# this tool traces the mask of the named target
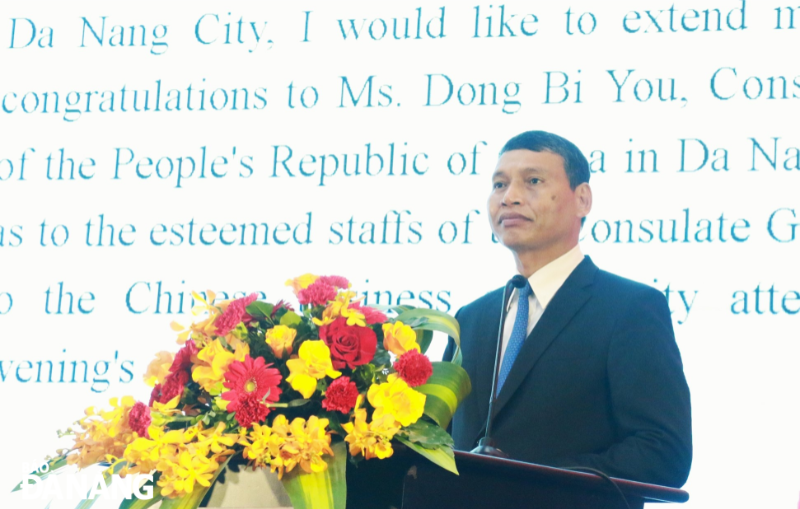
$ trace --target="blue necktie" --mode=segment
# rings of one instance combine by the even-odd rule
[[[526,338],[528,334],[529,298],[532,293],[532,288],[528,282],[524,287],[519,290],[517,311],[513,327],[503,359],[498,379],[497,393],[499,393],[506,380]]]

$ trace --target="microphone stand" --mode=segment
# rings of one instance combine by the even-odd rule
[[[523,276],[517,275],[512,278],[505,286],[502,300],[501,317],[499,327],[494,368],[488,414],[486,426],[486,432],[483,438],[480,439],[478,446],[473,449],[471,453],[503,458],[510,458],[508,454],[495,447],[495,443],[491,436],[493,418],[493,410],[497,395],[497,391],[498,375],[500,367],[501,351],[504,327],[507,315],[507,309],[508,291],[510,286],[521,288],[527,282]]]

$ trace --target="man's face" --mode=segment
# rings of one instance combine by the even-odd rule
[[[488,200],[488,208],[493,232],[502,244],[518,254],[529,251],[550,252],[565,252],[575,244],[580,229],[580,221],[588,212],[585,199],[581,199],[588,191],[590,208],[591,199],[587,184],[581,184],[574,192],[570,187],[562,157],[549,151],[537,152],[522,149],[505,152],[498,161],[492,180],[492,191]]]

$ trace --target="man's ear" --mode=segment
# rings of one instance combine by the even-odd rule
[[[592,192],[588,183],[584,182],[575,188],[575,196],[579,217],[584,218],[590,213],[592,206]]]

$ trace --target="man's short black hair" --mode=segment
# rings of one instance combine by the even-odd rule
[[[581,151],[570,141],[557,135],[543,131],[526,131],[512,138],[504,145],[500,152],[501,157],[506,151],[524,149],[536,152],[548,151],[563,157],[566,174],[573,191],[582,183],[589,182],[590,176],[589,166],[587,160]]]

